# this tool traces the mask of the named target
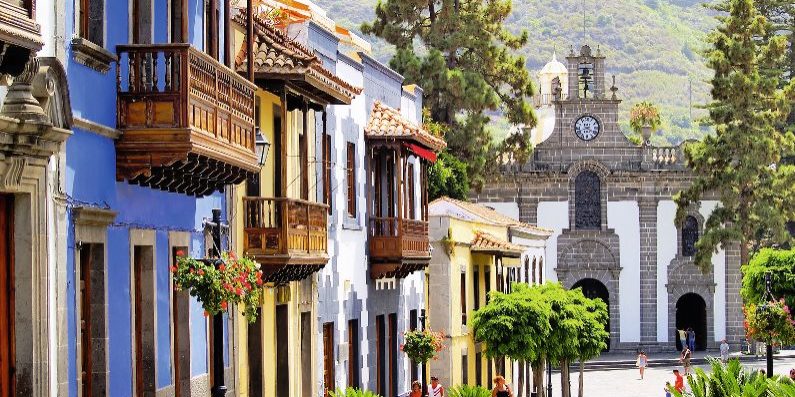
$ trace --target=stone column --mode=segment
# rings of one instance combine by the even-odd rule
[[[657,200],[653,197],[643,196],[638,199],[639,210],[640,242],[640,299],[641,345],[657,344],[657,204]]]
[[[742,282],[740,248],[739,243],[733,243],[726,246],[725,282],[726,338],[733,351],[739,349],[741,342],[745,335],[743,323],[744,319],[742,308],[743,302],[740,294],[740,290]]]

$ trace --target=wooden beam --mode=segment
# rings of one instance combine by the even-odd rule
[[[287,133],[287,126],[288,122],[287,117],[287,90],[285,86],[281,93],[281,102],[280,143],[281,149],[279,154],[281,159],[280,169],[276,171],[279,172],[280,184],[280,188],[279,197],[287,197],[287,164],[288,158],[287,154],[288,150]]]
[[[219,55],[218,50],[219,33],[218,30],[218,0],[209,0],[210,16],[209,14],[210,35],[209,52],[212,57],[217,60]]]
[[[224,59],[226,66],[230,68],[230,69],[234,67],[234,58],[232,54],[233,42],[233,38],[231,26],[231,11],[230,0],[223,0],[224,8]]]

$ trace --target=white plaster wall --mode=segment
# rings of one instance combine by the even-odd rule
[[[553,281],[557,281],[556,269],[557,265],[557,239],[563,229],[569,227],[568,201],[561,201],[557,202],[539,202],[537,209],[537,225],[554,231],[547,241],[547,246],[545,251],[544,268],[545,280]]]
[[[620,256],[620,264],[622,268],[619,279],[619,294],[620,330],[621,342],[640,342],[640,239],[639,208],[636,201],[620,201],[618,202],[608,202],[607,206],[608,222],[608,227],[614,229],[619,238]]]
[[[511,202],[494,202],[482,203],[483,206],[489,207],[500,213],[513,219],[519,220],[520,213],[518,203],[513,201]]]
[[[713,328],[715,341],[720,341],[725,337],[726,319],[726,313],[725,308],[726,304],[725,293],[725,252],[722,248],[712,255],[712,263],[714,271],[714,280],[716,284],[715,288],[713,306],[713,315],[714,323]],[[701,204],[700,213],[706,220],[718,205],[718,201],[703,201]]]
[[[676,213],[676,204],[670,200],[662,200],[658,202],[657,215],[657,338],[658,342],[668,342],[670,337],[668,327],[668,312],[667,271],[670,263],[676,255],[677,249],[677,229],[673,221]]]

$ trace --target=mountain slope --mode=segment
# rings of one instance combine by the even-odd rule
[[[715,24],[712,12],[701,5],[701,0],[632,0],[587,2],[582,0],[513,0],[513,11],[506,23],[511,31],[527,30],[530,36],[529,44],[521,50],[527,61],[527,66],[533,75],[550,59],[554,50],[561,58],[568,54],[572,46],[577,50],[581,44],[599,45],[606,58],[607,73],[615,76],[619,96],[622,100],[620,122],[628,130],[628,111],[633,104],[647,99],[660,106],[663,117],[662,132],[652,140],[658,144],[675,144],[684,139],[700,137],[707,129],[697,127],[697,119],[705,113],[696,107],[709,99],[709,73],[699,53],[704,46],[703,37]],[[373,20],[376,0],[315,0],[340,24],[357,32],[361,22]],[[387,63],[393,49],[381,41],[368,37],[374,44],[374,55]],[[507,130],[507,124],[496,118],[492,126],[495,136],[503,136]]]

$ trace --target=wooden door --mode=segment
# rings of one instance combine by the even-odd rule
[[[334,353],[334,323],[325,323],[323,326],[323,350],[324,354],[323,358],[324,366],[324,396],[330,396],[329,391],[335,391],[335,371],[334,364],[335,366]]]
[[[0,195],[0,396],[10,396],[15,394],[14,387],[14,347],[15,343],[14,332],[14,295],[13,250],[13,195]]]
[[[390,396],[398,396],[398,376],[397,378],[398,359],[397,324],[397,317],[396,313],[389,314],[389,335],[388,339],[389,347],[389,355],[390,359],[389,364],[389,372],[388,379],[390,390]]]
[[[179,314],[180,316],[177,292],[172,290],[172,303],[171,312],[173,328],[172,330],[173,338],[172,350],[173,370],[173,380],[175,388],[174,395],[177,397],[182,397],[182,386],[181,382],[182,378],[182,373],[180,348],[181,344],[179,328],[180,327]],[[172,265],[176,267],[178,259],[178,252],[184,253],[188,252],[187,247],[172,247]],[[173,272],[171,275],[173,284]]]
[[[135,389],[138,395],[143,395],[144,388],[143,373],[143,329],[142,324],[143,320],[142,311],[142,306],[143,302],[141,281],[142,273],[142,247],[136,246],[133,253],[134,257],[133,262],[133,287],[134,309],[134,323],[135,369]]]
[[[91,276],[92,244],[83,244],[80,250],[79,256],[80,292],[80,320],[81,342],[81,372],[80,377],[82,388],[82,396],[92,396],[92,372],[93,367],[91,343],[92,339],[92,332],[91,328],[92,320],[91,304],[92,300],[91,287]]]

